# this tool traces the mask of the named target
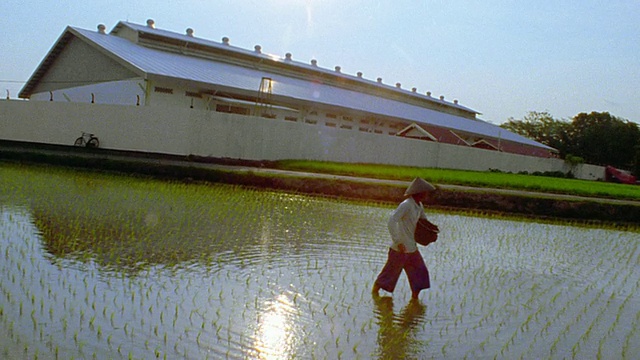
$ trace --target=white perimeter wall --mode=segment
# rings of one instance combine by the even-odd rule
[[[485,171],[493,169],[509,172],[561,171],[565,173],[572,169],[562,160],[532,157],[446,144],[403,138],[382,134],[368,133],[288,121],[244,116],[200,110],[158,106],[129,106],[38,101],[0,100],[0,139],[64,145],[71,145],[82,131],[94,133],[99,137],[102,148],[141,151],[181,155],[192,155],[258,160],[300,159],[384,164]],[[604,167],[582,164],[572,170],[577,178],[596,180],[604,178]]]

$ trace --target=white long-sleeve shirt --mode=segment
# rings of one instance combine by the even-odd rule
[[[392,212],[388,223],[388,227],[392,241],[391,249],[399,251],[399,245],[404,244],[407,253],[418,251],[417,245],[414,238],[415,228],[419,218],[426,218],[426,217],[422,203],[417,203],[412,197],[408,197]]]

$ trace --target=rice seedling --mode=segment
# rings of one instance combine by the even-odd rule
[[[182,184],[127,177],[0,165],[0,336],[0,351],[26,353],[29,359],[53,353],[56,358],[135,358],[208,357],[361,358],[382,357],[391,348],[412,359],[430,353],[449,358],[585,357],[597,353],[598,358],[625,358],[638,352],[639,282],[637,233],[444,214],[428,214],[445,229],[439,242],[421,249],[432,276],[432,288],[421,295],[425,313],[413,313],[405,307],[410,289],[401,280],[387,309],[381,311],[369,294],[370,285],[384,258],[388,240],[385,224],[389,208],[230,186]]]

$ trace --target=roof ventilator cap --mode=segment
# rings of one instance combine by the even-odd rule
[[[292,59],[292,54],[290,53],[286,53],[285,56],[285,60],[287,61],[291,61]]]
[[[397,82],[399,83],[396,83],[396,87],[399,88],[401,88],[401,83]]]
[[[335,66],[335,72],[340,73],[341,71],[341,67],[339,66]]]
[[[146,23],[149,28],[155,29],[155,21],[152,19],[148,19]]]
[[[441,101],[444,101],[445,98],[444,95],[441,95],[440,98]]]
[[[363,77],[363,73],[361,72],[357,72],[357,76],[358,78],[362,78]]]
[[[103,24],[99,24],[97,27],[99,33],[102,34],[106,34],[106,26]]]
[[[316,59],[312,59],[311,61],[311,65],[313,66],[317,66],[317,61]]]
[[[416,93],[417,92],[417,88],[415,87],[414,87],[410,90],[414,93]]]
[[[429,91],[427,91],[426,94],[428,97],[432,97],[431,96],[432,93]]]
[[[453,103],[457,105],[458,104],[458,100],[456,99],[455,98],[453,102],[455,102]]]
[[[255,45],[254,48],[255,52],[260,54],[261,52],[261,46],[259,45]]]
[[[186,31],[186,35],[190,37],[193,37],[194,35],[194,30],[191,28],[187,28]]]
[[[377,80],[378,83],[382,83],[382,78],[380,77],[378,77]]]
[[[222,43],[225,45],[229,45],[229,38],[227,37],[223,37],[222,39]]]

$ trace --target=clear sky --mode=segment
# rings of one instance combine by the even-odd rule
[[[95,30],[98,24],[105,24],[108,32],[121,20],[144,24],[149,17],[155,20],[157,28],[183,33],[187,27],[194,28],[195,36],[217,41],[226,35],[233,45],[248,49],[261,44],[263,52],[283,57],[289,51],[295,60],[306,62],[316,58],[319,66],[330,69],[341,65],[342,72],[354,75],[360,70],[368,80],[382,78],[384,83],[394,85],[399,82],[406,89],[417,88],[420,93],[431,91],[434,96],[444,95],[446,100],[458,99],[460,104],[482,113],[481,118],[499,125],[511,117],[521,119],[530,111],[548,111],[555,119],[569,119],[581,112],[606,111],[618,117],[640,123],[640,0],[540,0],[532,1],[484,0],[217,0],[117,0],[113,1],[75,0],[2,0],[0,4],[0,87],[4,99],[7,89],[14,98],[66,27],[71,26]]]

